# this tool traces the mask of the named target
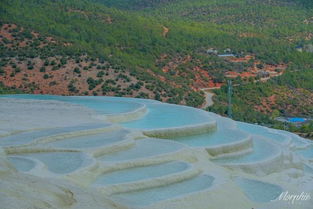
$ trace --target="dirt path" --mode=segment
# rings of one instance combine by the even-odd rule
[[[164,26],[162,26],[163,28],[163,34],[162,32],[163,37],[166,37],[169,31],[169,28],[168,28]]]
[[[210,90],[215,89],[217,88],[203,88],[205,89],[200,89],[204,92],[205,96],[205,102],[202,106],[203,109],[207,109],[206,108],[213,105],[214,103],[212,99],[212,98],[215,94],[210,91]]]

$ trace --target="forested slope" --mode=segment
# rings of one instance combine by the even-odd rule
[[[57,1],[41,0],[2,0],[0,7],[1,32],[0,41],[0,51],[1,59],[0,80],[4,85],[28,92],[73,95],[108,95],[153,98],[167,102],[199,106],[204,102],[203,94],[199,89],[224,85],[227,79],[234,79],[234,84],[240,84],[235,88],[234,109],[235,119],[257,122],[271,123],[272,115],[304,115],[312,118],[310,99],[304,102],[304,98],[312,93],[309,83],[312,78],[313,56],[311,50],[313,42],[313,14],[312,1],[306,0],[149,0],[64,0]],[[210,109],[221,114],[225,113],[226,98],[223,89],[216,91],[215,105]],[[285,74],[281,77],[267,77],[268,82],[261,82],[263,74],[273,73],[277,67],[276,75]],[[289,102],[285,98],[293,93],[300,96]],[[236,57],[232,59],[217,56],[232,53]],[[271,104],[273,96],[277,104]],[[210,49],[217,53],[208,53]],[[225,75],[237,75],[229,78]]]

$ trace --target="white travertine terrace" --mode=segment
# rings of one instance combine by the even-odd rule
[[[9,95],[0,97],[0,201],[1,209],[26,209],[30,208],[77,209],[179,209],[242,209],[246,208],[263,209],[276,209],[289,208],[312,209],[313,200],[298,200],[293,204],[289,201],[279,199],[280,194],[287,191],[291,194],[299,194],[303,192],[313,197],[313,143],[288,132],[269,129],[264,127],[237,122],[202,110],[181,106],[165,104],[156,101],[128,98],[98,97],[70,97],[23,95]]]

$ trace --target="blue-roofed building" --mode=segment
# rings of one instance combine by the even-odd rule
[[[303,118],[294,117],[292,118],[288,118],[287,121],[293,123],[303,123],[307,121],[307,119]]]

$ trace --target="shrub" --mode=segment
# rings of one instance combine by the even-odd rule
[[[68,86],[68,90],[71,92],[78,93],[79,92],[74,85],[74,83],[75,82],[71,81]]]
[[[79,74],[81,73],[80,69],[77,67],[75,67],[73,72]]]
[[[18,66],[14,71],[16,73],[22,72],[21,71],[21,70]]]
[[[40,72],[45,72],[46,70],[44,66],[40,68]]]
[[[53,81],[49,83],[49,86],[53,86],[57,85],[57,82],[55,81]]]
[[[97,73],[97,77],[101,78],[102,77],[103,77],[105,73],[102,71],[101,71]]]

